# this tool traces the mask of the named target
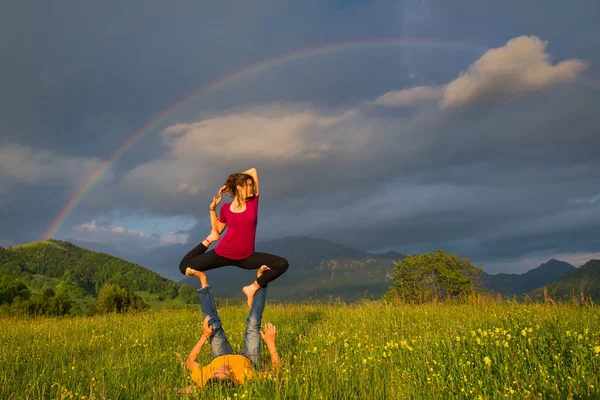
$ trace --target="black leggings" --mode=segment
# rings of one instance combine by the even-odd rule
[[[289,267],[288,261],[284,258],[279,256],[266,253],[254,252],[249,256],[240,260],[236,260],[220,256],[212,250],[207,252],[207,247],[201,243],[185,255],[179,266],[180,272],[184,274],[187,267],[200,271],[206,271],[217,268],[230,265],[250,270],[259,269],[263,264],[271,269],[264,272],[257,280],[259,287],[266,287],[268,283],[274,280],[284,273]]]

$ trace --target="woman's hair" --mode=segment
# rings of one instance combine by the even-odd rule
[[[251,175],[243,173],[231,173],[227,179],[224,184],[227,188],[227,192],[233,199],[237,194],[237,185],[242,187],[246,186],[247,180],[250,179],[254,184],[254,179]]]

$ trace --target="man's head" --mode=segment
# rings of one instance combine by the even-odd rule
[[[233,372],[228,366],[227,364],[223,364],[217,368],[211,378],[206,382],[206,387],[215,384],[220,384],[229,386],[236,384],[235,376]]]

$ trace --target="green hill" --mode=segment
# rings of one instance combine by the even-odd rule
[[[23,282],[32,293],[45,293],[51,297],[55,291],[66,295],[77,302],[82,312],[94,304],[100,290],[105,284],[116,284],[130,292],[138,292],[145,301],[154,302],[178,298],[176,302],[182,302],[178,295],[188,291],[186,299],[193,303],[195,294],[191,287],[181,291],[182,285],[165,278],[160,275],[141,266],[104,253],[100,253],[80,248],[66,241],[46,240],[0,249],[0,277],[5,288],[15,288],[18,282]]]
[[[600,260],[594,260],[589,261],[580,267],[567,274],[559,280],[551,284],[547,285],[548,294],[552,299],[559,300],[567,300],[574,296],[579,300],[581,293],[597,302],[600,301]],[[535,298],[543,298],[543,288],[541,287],[528,293],[529,296]]]
[[[147,291],[153,294],[159,294],[165,297],[173,297],[177,295],[178,284],[137,264],[131,263],[108,254],[95,252],[78,247],[68,242],[55,240],[29,243],[4,249],[0,252],[0,272],[14,276],[33,275],[40,275],[74,282],[87,294],[96,295],[103,285],[109,283],[115,283],[132,291]]]

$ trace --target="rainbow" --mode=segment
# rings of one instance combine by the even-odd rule
[[[46,240],[55,236],[71,213],[93,187],[102,179],[113,163],[126,153],[147,134],[153,131],[179,109],[195,100],[227,85],[261,71],[297,60],[323,54],[371,47],[396,46],[414,46],[440,48],[446,48],[484,53],[489,47],[472,42],[444,39],[396,37],[368,39],[354,41],[336,42],[315,46],[277,55],[245,66],[227,75],[221,76],[191,93],[159,113],[126,140],[107,157],[76,189],[68,201],[53,219],[43,235],[42,240]]]

